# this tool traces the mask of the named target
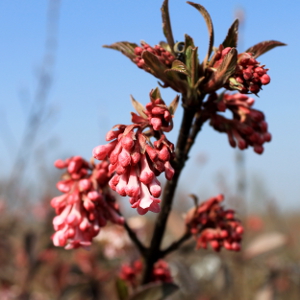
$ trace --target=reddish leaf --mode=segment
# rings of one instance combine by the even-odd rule
[[[179,97],[178,94],[170,104],[168,108],[172,116],[173,115],[174,115],[177,109],[179,101]]]
[[[174,42],[171,26],[169,14],[168,4],[168,0],[165,0],[161,8],[163,24],[163,31],[169,45],[171,49],[171,52],[173,52]]]
[[[239,21],[240,20],[236,19],[229,29],[226,37],[222,44],[224,47],[224,48],[228,47],[232,47],[236,48],[237,47],[238,35],[238,31]]]
[[[208,51],[206,57],[204,61],[204,65],[205,67],[206,63],[210,56],[212,52],[214,41],[214,33],[213,24],[211,18],[209,14],[205,8],[199,4],[198,4],[191,2],[188,1],[187,3],[196,8],[202,15],[205,21],[208,28],[209,34],[209,46]]]
[[[146,110],[144,106],[140,103],[134,99],[132,95],[130,95],[132,104],[135,109],[138,113],[138,114],[144,118],[147,118],[147,115],[143,112]]]
[[[287,45],[283,43],[278,41],[271,40],[269,41],[265,41],[257,44],[251,47],[244,52],[249,52],[253,54],[254,58],[256,58],[270,50],[278,46],[283,46]]]
[[[105,45],[102,47],[106,48],[113,49],[121,52],[126,56],[132,60],[136,57],[134,50],[138,45],[134,43],[126,42],[118,42],[111,45]]]
[[[182,62],[179,60],[174,60],[172,64],[172,68],[170,69],[165,70],[165,72],[173,72],[171,71],[178,72],[184,74],[188,76],[190,75],[189,70],[188,70],[186,65]]]

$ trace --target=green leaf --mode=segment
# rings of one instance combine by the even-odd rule
[[[130,95],[131,101],[133,106],[138,113],[138,114],[144,118],[147,118],[147,115],[145,113],[146,109],[145,108],[141,103],[134,99],[132,95]]]
[[[189,34],[185,34],[185,49],[186,49],[190,46],[194,48],[195,47],[194,43],[193,38],[188,35]]]
[[[170,48],[169,44],[163,41],[162,40],[159,44],[162,48],[171,53],[172,53],[172,49]]]
[[[113,49],[121,52],[126,56],[132,60],[136,57],[134,50],[138,45],[134,43],[126,42],[126,41],[124,42],[118,42],[111,45],[105,45],[102,47],[106,48]]]
[[[198,62],[197,47],[191,48],[193,47],[189,46],[186,51],[186,62],[188,70],[190,74],[190,78],[188,78],[189,85],[192,87],[194,87],[198,79],[198,68],[199,64]]]
[[[190,76],[189,69],[188,71],[187,67],[182,61],[178,60],[174,60],[172,63],[172,68],[170,69],[165,70],[165,72],[169,72],[173,71],[178,72],[184,74],[188,76]]]
[[[232,47],[236,48],[237,47],[238,35],[238,31],[239,21],[240,20],[236,19],[229,29],[226,37],[222,44],[224,47],[224,48],[228,47]]]
[[[169,52],[173,53],[174,41],[171,25],[170,21],[168,4],[168,0],[165,0],[161,8],[163,25],[162,24],[163,30],[163,32],[171,49],[171,51]]]
[[[256,58],[261,55],[274,48],[278,46],[284,46],[287,44],[278,41],[272,40],[268,40],[270,41],[265,41],[257,44],[247,49],[245,52],[249,52],[253,54],[254,58]]]
[[[119,300],[126,300],[128,297],[128,288],[126,282],[118,278],[116,281],[116,287],[118,295]]]
[[[198,10],[202,15],[205,21],[208,28],[209,34],[209,45],[207,54],[204,60],[204,65],[205,67],[206,63],[210,56],[212,52],[214,41],[214,33],[213,24],[211,18],[209,14],[205,8],[199,4],[198,4],[191,2],[186,2]]]
[[[241,83],[237,82],[235,78],[231,77],[230,79],[229,77],[229,82],[228,82],[230,89],[234,90],[238,90],[239,91],[243,90],[244,86]]]
[[[162,99],[159,88],[157,86],[155,89],[151,90],[150,95],[151,99],[155,99],[154,100],[158,99]]]
[[[170,104],[168,108],[172,116],[173,115],[174,115],[177,109],[179,101],[179,96],[178,94]]]
[[[178,290],[178,286],[172,283],[162,283],[158,284],[152,284],[142,287],[143,288],[128,299],[129,300],[162,300],[166,299],[169,295],[173,294],[174,292]]]

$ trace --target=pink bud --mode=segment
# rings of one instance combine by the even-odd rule
[[[259,92],[260,90],[260,89],[259,85],[256,84],[252,84],[251,86],[250,84],[249,91],[255,94]]]
[[[155,176],[152,181],[149,185],[149,189],[152,195],[157,198],[160,196],[161,192],[161,188],[160,183]]]
[[[117,141],[114,141],[106,145],[102,145],[98,146],[93,149],[93,157],[99,160],[102,160],[106,158],[115,147],[117,143]]]
[[[68,193],[70,191],[71,187],[71,182],[66,180],[62,180],[64,181],[59,181],[56,185],[57,189],[63,193]]]
[[[270,76],[267,74],[265,74],[261,76],[260,79],[261,83],[264,85],[268,84],[269,82],[270,84]]]
[[[123,137],[121,143],[122,143],[122,147],[126,149],[128,151],[130,151],[134,145],[134,141],[133,141],[132,137],[131,137],[127,135],[128,136]]]
[[[235,242],[233,242],[231,246],[232,250],[235,251],[240,251],[241,247],[239,243]]]
[[[152,161],[155,161],[158,155],[157,151],[148,145],[146,147],[146,151]]]
[[[158,157],[158,158],[163,161],[167,161],[170,160],[170,154],[168,149],[166,145],[165,144],[159,152]]]
[[[137,55],[141,55],[143,51],[144,50],[140,47],[136,47],[134,50],[134,53]]]
[[[88,179],[83,179],[81,180],[80,180],[78,185],[81,192],[82,191],[88,191],[92,186],[92,182]]]
[[[260,145],[255,145],[254,147],[254,151],[258,154],[262,154],[264,150],[264,148]]]
[[[241,234],[239,235],[243,234],[244,230],[242,226],[238,226],[236,229],[236,233]]]
[[[263,136],[265,142],[270,142],[272,138],[272,135],[268,132],[266,132]]]
[[[63,160],[59,159],[57,160],[56,160],[54,164],[56,168],[57,168],[61,169],[66,168],[67,165]]]
[[[126,167],[130,164],[131,160],[131,157],[127,150],[125,150],[124,147],[118,157],[118,161],[121,165],[122,167]]]
[[[167,180],[171,180],[173,178],[175,171],[171,165],[169,161],[166,161],[164,165],[165,167],[165,176]]]
[[[162,122],[160,118],[151,118],[151,121],[150,122],[153,127],[154,130],[160,130],[161,126],[162,126]]]
[[[218,241],[217,240],[214,240],[210,241],[210,244],[213,249],[213,250],[218,251],[220,250],[220,246]]]

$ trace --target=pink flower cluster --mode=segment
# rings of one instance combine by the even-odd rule
[[[210,118],[210,125],[220,132],[226,132],[228,136],[229,142],[232,147],[236,147],[236,145],[242,150],[251,145],[256,153],[260,154],[264,151],[263,144],[271,141],[271,135],[268,131],[268,124],[266,123],[264,114],[260,111],[256,110],[251,107],[254,103],[254,99],[239,93],[231,95],[229,94],[224,94],[220,100],[216,94],[211,94],[207,102],[209,106],[213,102],[214,102],[218,111],[224,111],[228,108],[233,114],[233,119],[229,119],[213,112]]]
[[[129,196],[133,208],[136,208],[138,213],[142,215],[149,211],[156,212],[160,212],[160,199],[158,199],[161,193],[161,187],[160,183],[156,177],[163,172],[165,172],[165,176],[169,181],[173,176],[174,170],[169,162],[173,154],[173,146],[163,134],[160,139],[156,141],[151,145],[147,136],[143,134],[140,125],[134,124],[129,126],[121,125],[116,125],[117,130],[109,131],[106,137],[106,141],[113,141],[108,144],[98,146],[93,150],[93,154],[96,159],[102,160],[108,157],[110,162],[109,169],[109,174],[114,174],[109,183],[110,187],[122,196]]]
[[[53,220],[54,229],[56,231],[52,237],[55,246],[63,246],[67,249],[90,246],[92,240],[99,232],[101,227],[105,226],[108,220],[117,224],[123,224],[124,220],[118,213],[118,208],[114,199],[107,188],[107,183],[109,179],[108,172],[108,162],[104,161],[96,165],[93,163],[89,163],[79,156],[75,156],[64,160],[58,160],[54,163],[56,167],[62,169],[66,168],[67,172],[63,175],[62,180],[57,183],[57,187],[64,195],[54,197],[51,201],[51,205],[55,210],[57,215]]]
[[[150,95],[151,102],[148,103],[142,113],[142,116],[139,116],[134,113],[130,113],[132,114],[132,122],[139,124],[144,124],[144,126],[148,126],[152,127],[155,131],[162,131],[167,132],[171,131],[173,127],[172,116],[168,108],[163,100],[159,98],[156,99],[152,97],[151,92]]]
[[[143,267],[142,262],[139,260],[135,260],[131,265],[127,264],[123,264],[121,268],[120,275],[119,275],[121,279],[127,282],[130,286],[135,287],[138,285],[138,281],[142,273]],[[151,282],[162,282],[169,283],[173,282],[169,268],[168,264],[166,261],[162,260],[158,260],[154,265],[151,278]]]
[[[147,66],[145,63],[144,59],[142,57],[142,52],[147,51],[153,54],[158,58],[160,62],[167,66],[168,68],[171,67],[172,63],[175,59],[175,57],[169,52],[159,45],[156,45],[153,47],[145,43],[141,43],[141,47],[136,47],[134,50],[136,57],[134,60],[138,67],[147,71],[148,71]]]
[[[171,180],[174,174],[174,170],[169,162],[174,158],[174,145],[168,141],[162,131],[170,131],[173,125],[172,120],[172,115],[162,99],[153,97],[155,90],[152,90],[150,94],[151,102],[147,104],[145,108],[135,100],[134,104],[139,111],[140,115],[132,113],[132,125],[116,125],[113,130],[109,131],[106,136],[106,141],[112,141],[108,144],[95,147],[93,151],[93,156],[98,160],[109,159],[109,174],[113,175],[108,185],[121,196],[129,196],[132,208],[136,208],[138,213],[142,215],[149,211],[156,212],[160,212],[160,204],[161,185],[156,177],[164,172],[166,179]],[[158,136],[156,141],[152,144],[150,140],[150,136]],[[150,132],[143,133],[145,128],[150,128]]]
[[[141,276],[143,268],[143,264],[142,264],[141,260],[135,260],[131,265],[129,264],[122,264],[120,272],[119,277],[123,280],[129,285],[133,287],[135,287],[138,285],[139,277]]]
[[[238,89],[242,94],[252,93],[257,94],[261,89],[262,85],[267,85],[270,81],[270,77],[267,73],[268,69],[264,69],[264,65],[260,65],[260,63],[255,59],[251,53],[242,53],[238,55],[237,65],[235,72],[229,80],[229,82],[224,87],[231,90]],[[214,58],[214,63],[213,67],[216,68],[221,64],[223,60],[226,55],[232,48],[228,47],[223,49],[221,45]],[[236,82],[230,82],[231,80]]]
[[[197,249],[202,248],[206,249],[209,243],[213,250],[218,251],[223,247],[228,250],[239,251],[241,247],[240,244],[244,230],[239,220],[235,219],[235,211],[230,209],[226,210],[220,205],[224,198],[222,194],[209,199],[195,208],[189,211],[186,217],[186,223],[190,230],[197,240]]]

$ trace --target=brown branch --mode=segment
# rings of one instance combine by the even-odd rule
[[[135,232],[131,229],[126,221],[124,223],[124,227],[126,230],[129,236],[132,241],[136,246],[143,257],[147,256],[146,255],[147,249],[141,242],[138,238]]]
[[[180,130],[176,147],[175,153],[176,157],[172,164],[175,170],[175,173],[172,180],[168,181],[165,187],[163,194],[162,200],[161,211],[158,216],[154,230],[150,246],[146,254],[145,261],[146,264],[144,274],[143,280],[143,284],[147,284],[150,280],[153,267],[154,263],[160,258],[161,254],[160,247],[164,234],[166,226],[167,219],[170,212],[173,200],[179,177],[183,168],[188,157],[185,151],[186,144],[188,139],[194,116],[196,112],[193,107],[184,107],[184,112]]]
[[[207,121],[209,117],[202,114],[205,112],[201,111],[198,111],[200,112],[197,112],[195,120],[193,124],[192,129],[185,148],[185,152],[188,153],[193,145],[198,134],[201,130],[203,124]]]
[[[174,242],[169,246],[165,249],[161,251],[160,250],[161,257],[163,257],[172,252],[175,250],[177,250],[182,244],[183,243],[191,237],[193,235],[189,232],[191,231],[187,231],[180,239]]]

